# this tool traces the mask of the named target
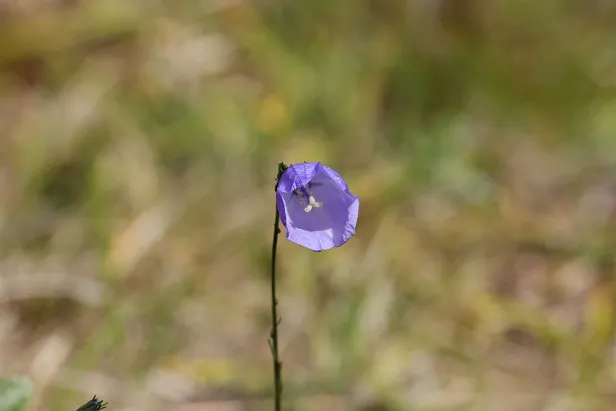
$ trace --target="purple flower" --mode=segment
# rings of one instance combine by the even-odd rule
[[[315,251],[322,251],[343,245],[354,235],[358,217],[359,203],[358,197],[350,193],[347,185],[337,172],[319,162],[290,165],[284,172],[280,178],[276,192],[277,206],[280,214],[280,218],[287,231],[286,237],[291,241]]]

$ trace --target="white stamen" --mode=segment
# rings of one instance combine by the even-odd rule
[[[312,203],[313,207],[318,208],[322,206],[324,204],[321,202],[315,202],[313,205]]]
[[[317,208],[321,207],[323,203],[321,202],[317,202],[313,196],[309,196],[309,200],[310,204],[305,207],[304,211],[307,212],[311,211],[313,207]]]

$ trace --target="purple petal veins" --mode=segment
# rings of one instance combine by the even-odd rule
[[[347,185],[339,174],[331,168],[324,166],[320,163],[307,163],[291,165],[283,174],[279,182],[276,197],[281,220],[287,231],[286,237],[291,241],[315,251],[321,251],[340,246],[347,242],[355,233],[359,207],[359,198],[350,192]]]

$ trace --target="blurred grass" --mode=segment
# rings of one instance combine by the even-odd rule
[[[321,161],[339,170],[362,202],[357,236],[336,251],[314,254],[284,241],[280,246],[283,373],[289,409],[430,410],[610,410],[616,394],[614,354],[614,266],[616,190],[615,6],[603,1],[547,0],[538,3],[509,0],[274,1],[182,2],[4,2],[0,4],[0,255],[0,371],[27,374],[35,383],[31,409],[70,409],[95,392],[115,409],[268,409],[272,378],[268,345],[268,272],[274,178],[277,162]]]

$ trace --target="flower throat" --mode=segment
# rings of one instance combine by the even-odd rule
[[[320,208],[323,204],[323,202],[317,202],[314,197],[311,189],[314,184],[309,182],[307,185],[308,188],[304,187],[301,187],[293,191],[293,195],[297,196],[299,200],[300,204],[308,203],[303,210],[306,212],[310,212],[314,208]]]

